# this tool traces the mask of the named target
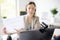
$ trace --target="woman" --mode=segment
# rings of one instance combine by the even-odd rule
[[[17,32],[18,33],[22,31],[34,30],[39,29],[40,29],[40,26],[39,17],[35,16],[36,12],[36,6],[34,2],[29,2],[26,6],[26,11],[27,15],[24,16],[24,20],[25,26],[23,29],[24,30],[16,30]]]
[[[28,30],[39,29],[40,27],[39,19],[36,15],[35,17],[36,11],[36,6],[34,2],[29,2],[26,7],[26,10],[27,14],[24,18],[25,24],[25,29]]]
[[[40,26],[39,19],[36,15],[35,17],[36,12],[35,14],[36,10],[36,6],[34,2],[29,2],[26,7],[26,10],[27,14],[28,15],[24,16],[24,20],[25,26],[23,29],[24,30],[19,29],[21,30],[14,29],[17,31],[15,33],[20,33],[21,31],[25,31],[31,30],[40,29]],[[3,31],[4,34],[9,34],[7,35],[15,34],[13,33],[8,33],[6,30],[6,28],[4,28]]]

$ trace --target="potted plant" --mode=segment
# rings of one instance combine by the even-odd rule
[[[4,16],[3,19],[6,19],[8,17]]]
[[[53,8],[51,11],[52,15],[53,13],[52,19],[53,17],[53,24],[55,20],[55,15],[58,13],[57,8]]]
[[[58,13],[57,8],[55,8],[51,10],[51,12],[53,15],[53,17]]]

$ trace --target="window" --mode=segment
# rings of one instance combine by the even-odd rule
[[[17,3],[16,0],[3,0],[3,3],[1,0],[1,16],[3,17],[12,18],[16,16],[17,14],[17,5],[16,7]]]

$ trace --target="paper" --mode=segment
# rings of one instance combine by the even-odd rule
[[[17,17],[15,18],[3,20],[5,21],[3,22],[5,27],[6,27],[8,32],[16,32],[15,28],[16,29],[18,29],[18,30],[22,28],[24,28],[24,17]]]

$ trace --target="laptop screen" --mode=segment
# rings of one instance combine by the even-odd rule
[[[44,31],[43,33],[38,30],[27,31],[23,32],[20,33],[20,37],[19,40],[51,40],[52,34],[53,36],[54,29],[46,29],[45,33]]]

